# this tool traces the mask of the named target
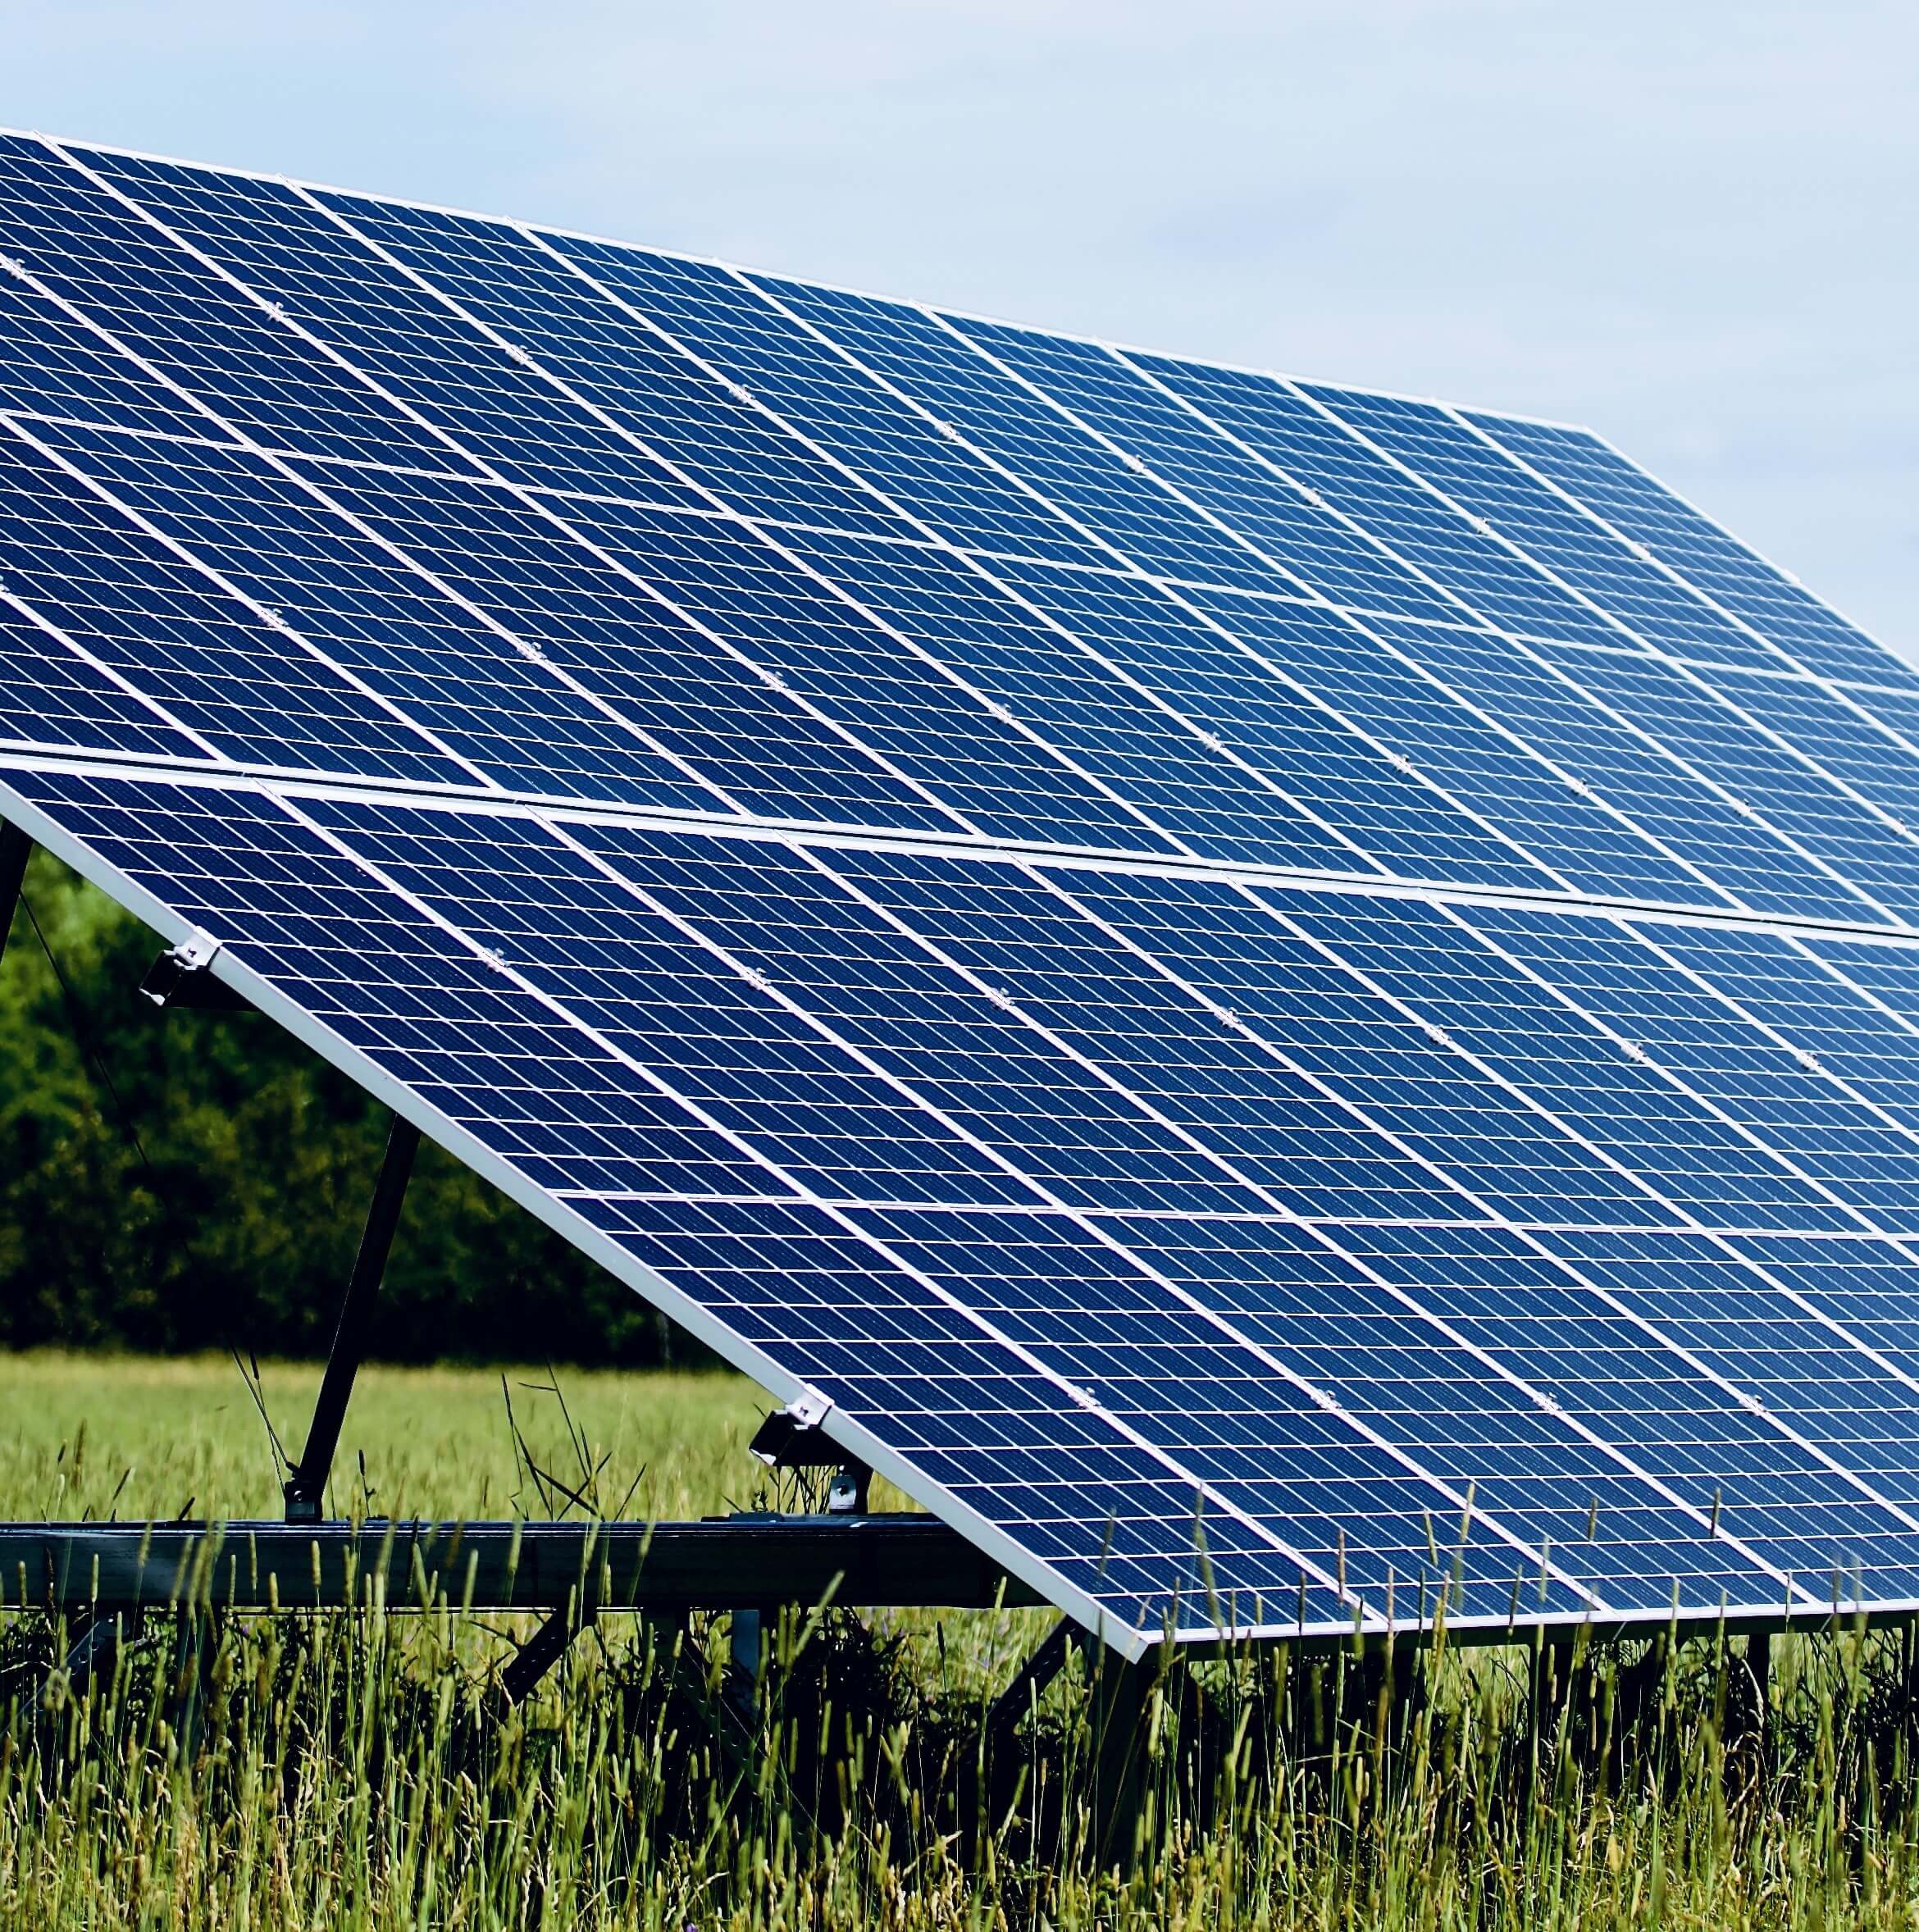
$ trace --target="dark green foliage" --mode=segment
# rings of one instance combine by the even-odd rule
[[[158,1011],[134,991],[160,944],[147,929],[51,859],[36,851],[0,974],[0,1346],[51,1343],[180,1351],[234,1346],[265,1355],[325,1352],[389,1124],[385,1109],[271,1022],[258,1016]],[[422,1150],[382,1300],[373,1353],[397,1360],[546,1359],[636,1366],[698,1356],[629,1291],[430,1143]]]

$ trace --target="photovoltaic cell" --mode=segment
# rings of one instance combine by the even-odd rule
[[[1589,433],[1114,348],[493,220],[7,135],[0,161],[0,811],[166,934],[217,939],[217,973],[784,1400],[827,1405],[825,1430],[1121,1648],[1227,1630],[1332,1640],[1360,1628],[1795,1616],[1919,1604],[1919,677]]]

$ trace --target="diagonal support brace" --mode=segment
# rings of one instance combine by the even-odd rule
[[[989,1754],[1009,1743],[1021,1721],[1029,1714],[1075,1650],[1088,1652],[1096,1649],[1096,1639],[1069,1618],[1063,1616],[991,1705],[985,1721],[986,1742]]]
[[[420,1137],[418,1128],[396,1115],[394,1121],[303,1451],[284,1484],[286,1520],[297,1523],[318,1521],[348,1404],[370,1329],[371,1315],[400,1214]]]
[[[507,1707],[522,1703],[570,1647],[576,1637],[592,1625],[597,1617],[594,1606],[590,1603],[582,1607],[571,1605],[553,1611],[529,1639],[521,1646],[500,1675],[499,1696]]]

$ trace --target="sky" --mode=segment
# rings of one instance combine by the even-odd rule
[[[1590,423],[1901,653],[1919,662],[1919,7],[1853,0],[347,0],[287,6],[242,0],[0,0],[0,123],[564,226],[1151,347]]]

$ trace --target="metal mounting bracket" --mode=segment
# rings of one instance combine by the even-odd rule
[[[795,1469],[838,1468],[846,1459],[844,1451],[821,1433],[821,1425],[833,1406],[832,1397],[809,1387],[784,1409],[769,1413],[750,1443],[749,1451],[770,1467]]]
[[[140,982],[139,991],[158,1007],[221,1011],[252,1011],[251,1002],[212,975],[210,968],[224,945],[221,939],[198,928],[185,940],[159,955]]]
[[[863,1515],[868,1513],[873,1470],[824,1435],[819,1425],[832,1406],[831,1397],[809,1388],[784,1410],[770,1412],[749,1445],[750,1451],[770,1467],[790,1470],[832,1470],[835,1472],[826,1503],[827,1513],[834,1515]]]

